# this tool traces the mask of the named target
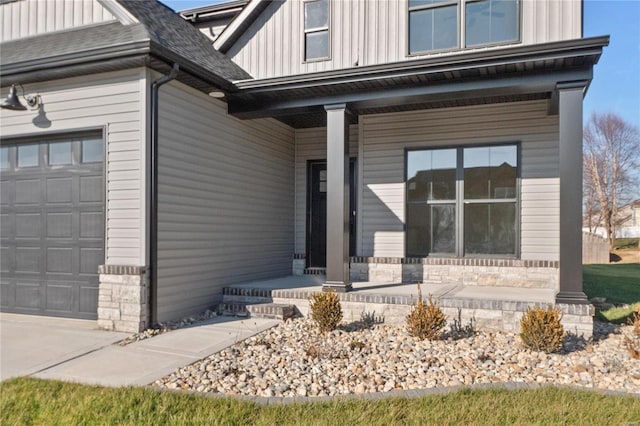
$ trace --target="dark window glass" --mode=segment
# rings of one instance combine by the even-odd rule
[[[39,145],[23,145],[18,147],[18,167],[35,167],[39,165]]]
[[[7,147],[1,147],[0,150],[0,168],[3,169],[7,169],[10,167],[9,154],[9,148]]]
[[[451,254],[455,252],[455,204],[437,204],[413,203],[408,205],[407,218],[407,256],[412,257],[423,257],[433,253],[444,254]]]
[[[464,210],[464,248],[466,254],[491,254],[514,255],[516,251],[516,230],[515,226],[516,220],[515,203],[479,203],[475,204],[466,204]]]
[[[406,235],[407,256],[421,257],[433,254],[488,255],[516,255],[518,154],[516,145],[408,151],[407,156],[406,171],[407,175],[406,188],[407,192]],[[457,176],[463,176],[464,194],[456,194]],[[463,229],[456,229],[457,223],[463,224]],[[458,248],[457,241],[464,245]]]
[[[316,0],[314,1],[309,1],[304,3],[304,20],[305,30],[324,27],[328,27],[328,13],[329,9],[328,0]]]
[[[409,12],[409,53],[417,53],[433,50],[453,48],[458,46],[458,29],[457,6],[453,5],[419,10],[414,10]]]
[[[99,162],[103,160],[103,144],[102,139],[98,138],[94,139],[86,139],[82,141],[82,163]]]
[[[325,58],[329,56],[329,36],[328,31],[320,31],[305,34],[305,57],[307,60],[312,59],[316,59]]]
[[[466,3],[466,45],[470,46],[502,42],[510,41],[514,41],[518,39],[518,7],[517,0],[484,0],[482,1]]]
[[[454,200],[456,196],[456,149],[441,149],[443,150],[413,151],[408,152],[407,161],[407,192],[409,201],[444,200]]]
[[[72,142],[58,142],[49,144],[49,165],[64,165],[71,164],[72,160]]]
[[[494,147],[464,148],[464,199],[514,199],[516,195],[517,163],[517,151],[516,146],[498,146]]]

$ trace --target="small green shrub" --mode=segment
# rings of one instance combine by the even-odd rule
[[[422,339],[437,340],[442,338],[444,328],[446,324],[446,318],[440,307],[434,303],[430,295],[427,304],[423,300],[420,286],[418,283],[418,302],[412,306],[411,311],[406,318],[408,332],[412,336]]]
[[[565,335],[563,325],[560,323],[561,315],[559,307],[554,308],[550,307],[544,308],[538,307],[528,308],[521,320],[521,331],[520,336],[525,346],[531,349],[548,353],[559,351],[563,345],[563,340]]]
[[[322,333],[335,330],[342,320],[342,311],[340,301],[337,295],[334,291],[327,291],[329,292],[315,293],[310,298],[310,314],[311,318],[317,325]]]

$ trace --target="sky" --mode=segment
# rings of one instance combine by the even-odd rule
[[[584,37],[610,35],[610,45],[605,48],[599,62],[594,68],[594,79],[587,93],[584,103],[584,123],[595,112],[613,112],[640,129],[640,0],[584,0]],[[176,11],[207,5],[220,2],[218,0],[160,0]]]

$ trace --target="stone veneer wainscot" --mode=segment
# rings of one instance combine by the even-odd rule
[[[100,265],[99,271],[98,326],[103,329],[127,332],[140,332],[149,326],[149,282],[146,266]]]

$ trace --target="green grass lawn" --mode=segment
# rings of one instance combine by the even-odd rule
[[[534,424],[625,425],[640,421],[640,398],[626,395],[607,395],[586,391],[552,388],[529,390],[464,390],[446,395],[434,395],[417,398],[390,398],[374,400],[333,400],[328,402],[281,404],[265,406],[230,398],[209,397],[183,393],[161,392],[145,388],[105,388],[24,378],[0,382],[0,411],[3,425],[76,425],[111,424],[126,425],[202,424],[208,425],[358,425],[491,424],[505,425]]]
[[[583,284],[584,291],[589,298],[598,297],[606,297],[608,302],[629,304],[630,308],[614,308],[598,313],[599,319],[618,323],[625,322],[632,312],[640,303],[640,264],[594,264],[594,265],[583,265]]]

